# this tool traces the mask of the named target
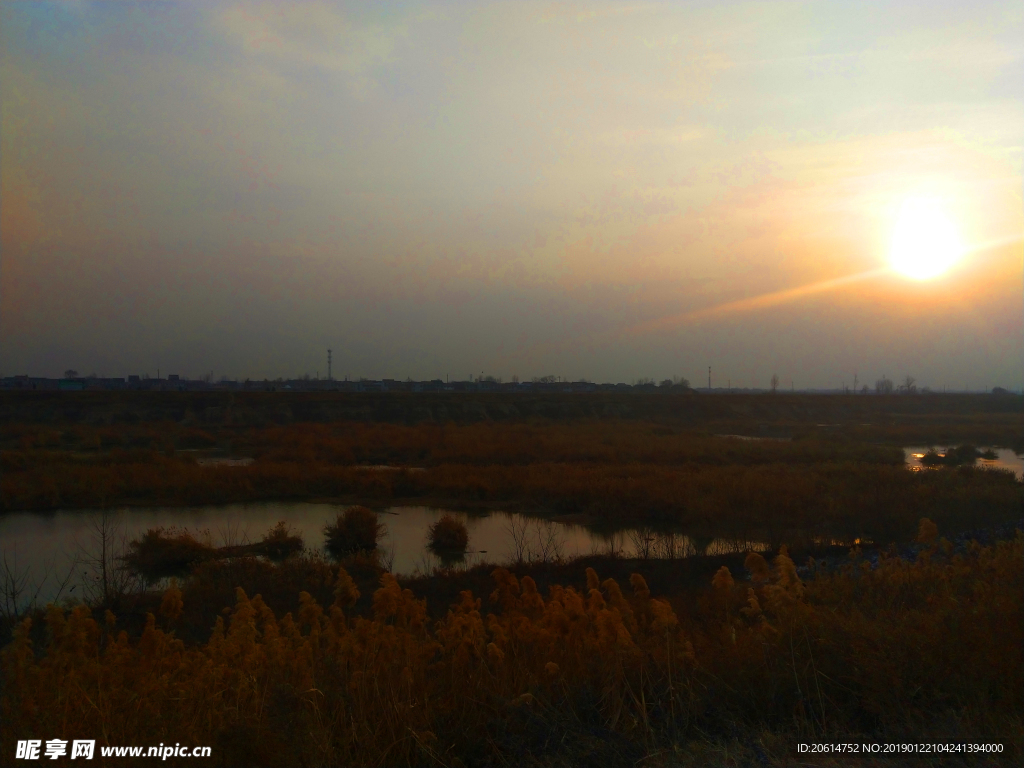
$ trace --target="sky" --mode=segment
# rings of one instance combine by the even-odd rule
[[[604,382],[682,376],[704,386],[711,365],[713,386],[766,387],[774,372],[785,386],[823,388],[911,376],[934,389],[1024,387],[1024,5],[1018,2],[596,2],[592,3],[48,2],[5,0],[0,15],[0,375],[133,374],[262,378],[327,375],[326,350],[332,348],[334,378],[561,377]],[[955,240],[953,264],[930,279],[914,279],[890,268],[897,239],[926,267]],[[906,207],[923,199],[935,214],[906,229]]]

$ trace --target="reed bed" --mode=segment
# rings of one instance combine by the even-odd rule
[[[279,614],[260,596],[237,590],[232,605],[217,616],[209,639],[187,644],[175,634],[189,591],[172,586],[134,638],[120,630],[114,614],[97,615],[86,606],[47,609],[44,637],[26,619],[3,650],[0,737],[7,746],[21,738],[96,738],[100,744],[210,744],[219,763],[231,765],[447,765],[694,764],[783,763],[794,741],[871,739],[1001,741],[1006,766],[1021,758],[1024,693],[1024,536],[957,555],[928,522],[917,533],[928,544],[915,561],[886,556],[872,569],[852,550],[848,566],[801,581],[786,548],[769,560],[751,553],[742,569],[721,568],[697,599],[654,595],[638,573],[623,585],[588,568],[578,584],[552,585],[543,596],[532,578],[494,568],[492,592],[479,597],[466,590],[441,619],[431,620],[425,603],[389,574],[381,574],[366,615],[357,615],[360,587],[345,568],[319,563],[319,583],[299,594],[297,611]]]
[[[328,499],[349,504],[427,503],[436,506],[519,509],[550,514],[585,513],[614,528],[653,523],[682,526],[695,533],[739,539],[766,539],[774,545],[825,536],[869,539],[878,543],[912,539],[918,517],[930,516],[946,530],[962,530],[1019,518],[1022,505],[1022,486],[1010,473],[964,467],[912,473],[899,464],[856,462],[718,464],[564,463],[497,464],[442,464],[419,471],[366,471],[353,466],[314,461],[288,462],[261,459],[246,467],[200,466],[190,459],[154,454],[141,461],[112,464],[33,461],[19,471],[3,472],[0,482],[4,510],[105,506],[116,504],[187,505],[281,499]]]

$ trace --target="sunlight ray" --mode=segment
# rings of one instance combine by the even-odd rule
[[[620,333],[631,336],[641,335],[671,328],[719,316],[763,309],[787,303],[811,295],[837,289],[888,273],[892,270],[885,268],[879,268],[855,274],[755,296],[639,323],[625,329]]]

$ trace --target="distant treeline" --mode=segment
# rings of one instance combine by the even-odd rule
[[[119,425],[160,422],[207,427],[259,427],[300,423],[374,422],[406,424],[538,421],[623,420],[657,421],[710,431],[743,430],[745,434],[792,435],[807,430],[836,431],[867,440],[970,441],[975,443],[1024,444],[1024,397],[1009,395],[842,395],[772,394],[743,395],[673,394],[641,395],[598,392],[584,396],[561,393],[434,393],[246,392],[32,392],[0,391],[0,424]]]

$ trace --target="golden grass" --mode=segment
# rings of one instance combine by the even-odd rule
[[[713,759],[738,734],[775,734],[764,742],[774,763],[794,740],[866,738],[1001,740],[1006,761],[1020,759],[1024,676],[1024,535],[1013,540],[951,556],[947,542],[934,542],[915,563],[886,557],[874,571],[853,557],[846,568],[802,582],[784,548],[769,565],[757,555],[747,559],[751,582],[722,569],[697,603],[654,597],[643,577],[633,575],[629,590],[587,568],[585,588],[553,585],[543,597],[532,580],[497,567],[488,606],[467,590],[439,621],[430,621],[425,604],[389,574],[382,575],[367,617],[351,613],[360,591],[344,568],[322,567],[334,603],[322,606],[304,591],[295,612],[278,617],[261,598],[238,590],[234,606],[217,618],[210,640],[186,647],[173,630],[183,608],[182,591],[172,586],[136,640],[116,630],[116,617],[96,618],[88,608],[48,608],[44,647],[34,647],[31,621],[22,622],[3,654],[2,742],[31,737],[95,738],[102,744],[209,743],[218,761],[230,765],[466,765],[479,763],[570,764],[601,754],[605,763],[702,752]]]
[[[122,446],[106,447],[109,428],[77,427],[70,436],[79,449],[90,440],[100,446],[88,451],[58,450],[67,434],[39,427],[16,429],[22,448],[2,451],[0,510],[111,506],[115,504],[186,505],[281,499],[328,498],[352,504],[427,503],[436,506],[480,506],[557,513],[587,513],[615,527],[659,521],[705,535],[796,543],[817,536],[884,541],[913,539],[919,517],[930,516],[945,530],[960,530],[1017,518],[1021,502],[1021,485],[1011,475],[965,467],[911,474],[902,465],[900,450],[866,444],[812,439],[787,442],[746,442],[684,432],[640,422],[586,422],[556,425],[506,424],[407,427],[387,424],[306,424],[262,430],[242,430],[233,437],[241,453],[257,457],[251,466],[201,466],[189,455],[159,448],[159,439],[172,443],[199,438],[175,424],[125,429]],[[425,471],[362,471],[350,462],[357,460],[381,463],[421,463]]]

